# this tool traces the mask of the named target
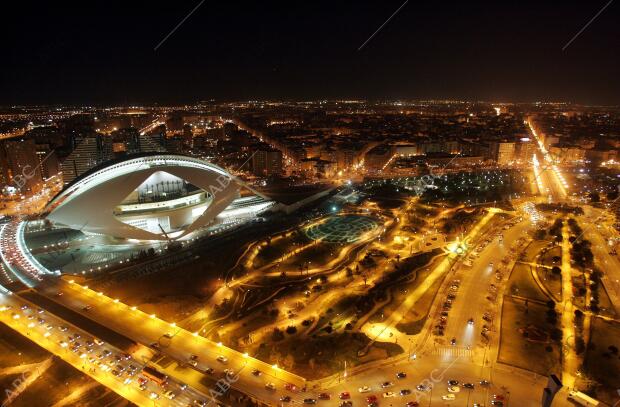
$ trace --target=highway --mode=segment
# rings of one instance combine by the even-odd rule
[[[152,356],[152,351],[145,348],[138,349],[133,355],[127,355],[120,350],[91,336],[86,332],[39,308],[15,295],[0,294],[0,321],[31,340],[48,351],[121,396],[139,406],[185,406],[197,399],[208,400],[208,396],[199,393],[191,388],[181,389],[182,384],[171,380],[163,387],[145,379],[141,374],[143,365],[141,360]],[[163,395],[168,391],[175,395],[173,399],[168,399]],[[141,380],[145,383],[141,386]]]
[[[173,359],[182,363],[189,362],[193,355],[197,356],[197,369],[203,372],[210,368],[215,370],[211,376],[214,381],[224,376],[224,369],[230,369],[235,373],[244,372],[232,387],[267,403],[277,403],[281,392],[289,382],[300,388],[305,384],[304,379],[285,371],[277,366],[272,366],[246,355],[212,342],[201,336],[178,327],[173,323],[161,320],[154,315],[150,315],[78,284],[60,281],[45,288],[41,287],[41,291],[51,299],[80,314],[116,331],[137,342],[157,350]],[[268,383],[274,383],[276,391],[265,388]],[[256,369],[262,373],[259,377],[249,373]]]

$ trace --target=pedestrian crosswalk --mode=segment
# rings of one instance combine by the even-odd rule
[[[452,346],[434,346],[431,350],[431,354],[434,355],[457,357],[469,358],[473,357],[473,350],[462,347]]]

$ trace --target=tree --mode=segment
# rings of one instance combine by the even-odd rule
[[[546,231],[542,229],[539,229],[535,231],[534,235],[534,239],[538,240],[542,240],[545,239],[546,235]]]
[[[280,341],[284,339],[284,335],[280,329],[276,328],[275,327],[272,333],[272,340],[275,342]]]
[[[286,329],[286,333],[290,335],[297,333],[297,328],[294,326],[288,326]]]
[[[592,203],[596,203],[600,202],[600,195],[596,192],[591,192],[589,195],[590,200]]]
[[[560,275],[561,273],[561,268],[557,266],[553,266],[551,272],[555,275]]]
[[[584,339],[580,337],[577,337],[575,341],[575,350],[577,354],[580,354],[584,352],[586,348]]]

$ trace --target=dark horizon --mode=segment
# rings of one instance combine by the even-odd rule
[[[2,25],[1,105],[77,105],[178,104],[206,100],[314,100],[329,99],[404,100],[456,100],[528,103],[539,101],[602,105],[620,105],[619,62],[616,43],[620,33],[618,4],[612,3],[566,47],[570,40],[603,8],[608,1],[553,3],[496,4],[491,2],[427,4],[407,3],[361,50],[357,50],[404,2],[399,0],[386,2],[345,2],[334,5],[327,2],[291,5],[275,2],[264,4],[226,4],[205,2],[157,48],[159,44],[201,1],[156,4],[109,2],[84,5],[80,3],[38,4],[29,1],[8,5],[10,19]]]

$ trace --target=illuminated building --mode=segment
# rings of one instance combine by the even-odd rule
[[[181,238],[205,226],[215,223],[225,223],[243,218],[250,218],[273,204],[262,199],[239,198],[241,182],[221,168],[203,160],[179,155],[153,153],[136,156],[94,168],[77,178],[63,189],[47,206],[47,219],[57,224],[90,233],[128,239],[149,240],[160,240]]]

